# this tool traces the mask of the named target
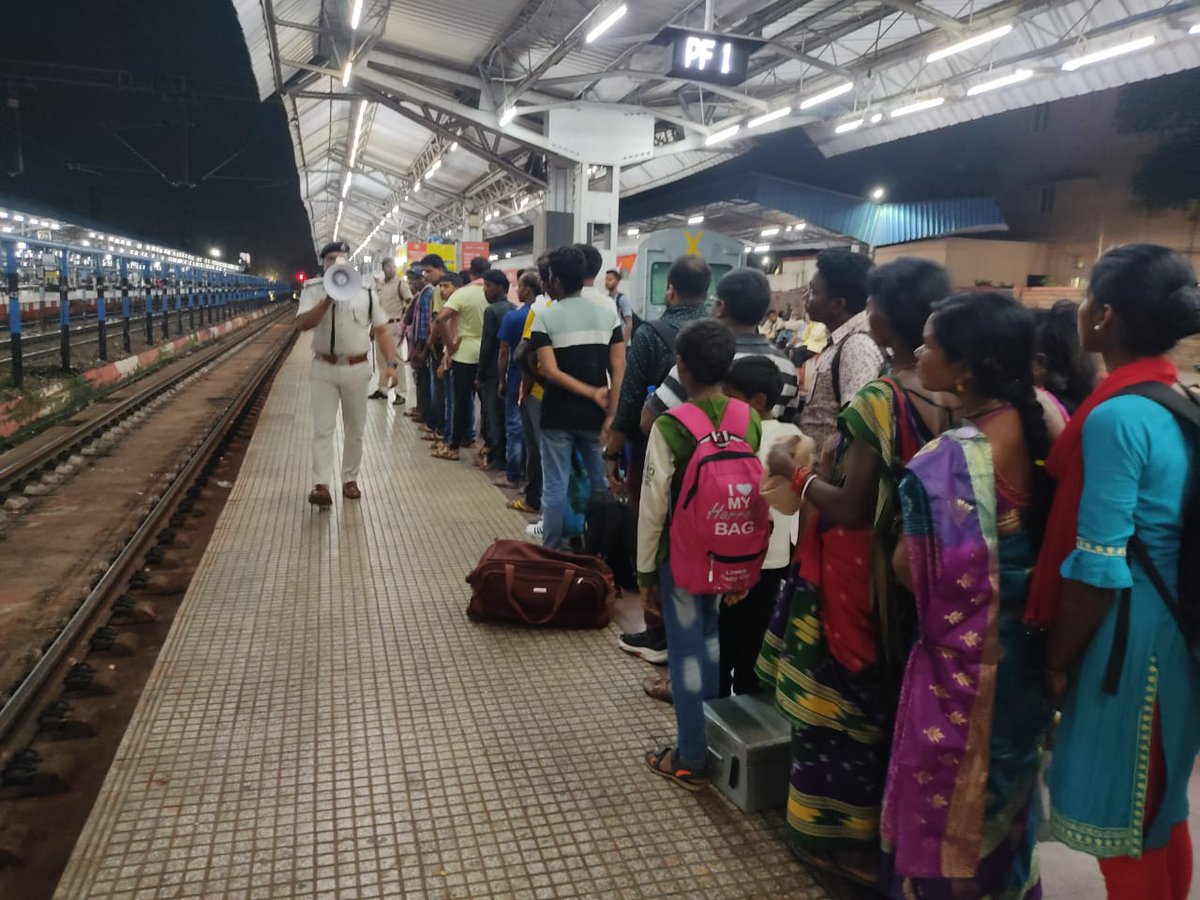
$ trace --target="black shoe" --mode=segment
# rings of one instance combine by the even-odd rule
[[[398,394],[393,401],[393,406],[403,406],[406,402],[404,397]]]
[[[377,389],[377,390],[370,394],[368,399],[387,399],[387,394]]]
[[[668,652],[665,634],[660,630],[651,631],[647,630],[636,634],[622,634],[618,639],[618,646],[626,652],[640,657],[651,663],[660,665],[668,661]]]

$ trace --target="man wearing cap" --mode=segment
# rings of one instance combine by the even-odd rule
[[[357,481],[362,455],[368,389],[372,374],[368,359],[373,338],[378,341],[387,374],[387,387],[393,387],[399,382],[399,362],[394,341],[387,325],[388,315],[371,291],[361,285],[350,300],[336,302],[327,295],[322,275],[310,280],[301,294],[296,321],[297,330],[313,332],[313,361],[310,368],[310,392],[313,421],[312,457],[315,486],[307,499],[321,510],[332,506],[328,477],[333,465],[333,440],[339,405],[342,411],[344,434],[342,461],[342,493],[346,499],[360,499],[361,493]],[[320,250],[323,273],[348,256],[350,247],[343,242],[331,242]]]

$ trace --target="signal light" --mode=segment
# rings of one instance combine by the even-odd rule
[[[302,283],[306,280],[306,274],[303,272],[298,272],[296,277],[299,282]]]

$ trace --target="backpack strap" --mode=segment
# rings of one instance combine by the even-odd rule
[[[666,414],[672,416],[684,426],[698,443],[708,437],[715,430],[709,416],[698,407],[691,403],[685,402],[669,410]]]
[[[750,408],[748,404],[740,400],[730,398],[722,415],[719,431],[735,435],[744,439],[750,423]]]
[[[679,330],[679,326],[665,321],[661,318],[653,320],[649,323],[651,327],[667,348],[670,355],[673,358],[675,354],[675,345]]]
[[[1160,382],[1143,382],[1119,391],[1118,395],[1136,395],[1152,400],[1167,409],[1179,423],[1184,435],[1196,454],[1200,454],[1200,404],[1187,389],[1181,394],[1170,386]],[[1105,694],[1116,695],[1119,689],[1120,678],[1127,647],[1130,618],[1131,590],[1126,588],[1120,594],[1112,648],[1105,668],[1102,689]],[[1178,600],[1152,561],[1143,541],[1136,533],[1128,540],[1128,552],[1145,572],[1185,637],[1189,632]],[[1193,485],[1193,498],[1199,486]]]

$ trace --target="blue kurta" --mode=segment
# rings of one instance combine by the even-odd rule
[[[1200,673],[1172,615],[1140,566],[1126,558],[1126,546],[1135,529],[1167,584],[1175,585],[1191,454],[1178,424],[1167,410],[1149,399],[1120,395],[1097,406],[1088,417],[1083,430],[1084,484],[1078,519],[1077,549],[1062,563],[1062,577],[1100,588],[1119,590],[1132,586],[1128,645],[1117,696],[1107,695],[1100,689],[1112,647],[1118,603],[1114,601],[1078,666],[1073,670],[1049,778],[1052,807],[1051,827],[1057,839],[1095,857],[1134,856],[1166,844],[1172,827],[1188,817],[1187,784],[1200,744]],[[1166,795],[1156,819],[1143,837],[1153,715],[1156,703],[1159,707],[1162,743],[1166,764]]]

